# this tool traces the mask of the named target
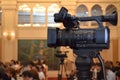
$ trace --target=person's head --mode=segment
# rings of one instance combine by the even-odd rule
[[[27,70],[23,72],[22,75],[23,80],[32,80],[33,79],[31,71]]]
[[[41,59],[41,64],[46,64],[46,60],[45,59]]]
[[[13,77],[16,78],[16,73],[15,69],[8,67],[7,69],[6,67],[5,73],[6,71],[6,75],[9,77]]]
[[[120,62],[118,61],[116,61],[116,66],[120,66]]]

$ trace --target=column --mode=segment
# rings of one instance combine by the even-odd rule
[[[16,48],[15,31],[16,33],[15,29],[16,31],[16,21],[17,9],[16,11],[17,7],[16,8],[17,1],[15,0],[3,0],[1,1],[2,5],[2,55],[1,53],[2,59],[1,57],[2,60],[0,61],[7,62],[5,61],[10,61],[11,59],[15,59],[16,60],[17,59]]]
[[[120,12],[120,0],[117,7],[118,17],[118,25],[117,23],[118,30],[117,28],[118,32],[117,30],[118,40],[118,57],[119,55],[118,59],[120,62],[120,24],[119,19],[120,21],[120,14],[119,16]]]

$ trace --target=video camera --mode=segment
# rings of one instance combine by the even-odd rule
[[[54,20],[56,23],[60,23],[62,22],[65,28],[66,29],[62,29],[50,27],[48,29],[48,38],[47,43],[49,47],[67,46],[68,46],[73,49],[107,49],[109,48],[110,36],[110,32],[109,27],[106,26],[104,27],[102,22],[109,22],[114,25],[117,25],[117,14],[115,11],[113,14],[104,16],[103,15],[99,16],[85,17],[79,17],[81,18],[73,16],[72,17],[69,13],[68,15],[68,10],[66,8],[62,7],[59,13],[56,13],[54,16]],[[99,27],[97,28],[80,28],[79,25],[79,21],[83,22],[84,21],[96,21],[98,23]]]
[[[70,16],[72,15],[68,14],[68,10],[66,8],[62,7],[59,13],[56,13],[54,16],[54,21],[58,23],[63,23],[63,24],[65,28],[63,29],[58,28],[48,27],[48,38],[47,43],[48,47],[56,47],[54,48],[61,46],[69,46],[77,56],[76,57],[75,63],[77,72],[76,75],[78,79],[79,80],[92,80],[91,78],[91,74],[90,70],[93,62],[93,59],[91,58],[96,58],[96,56],[99,60],[101,65],[101,71],[102,69],[104,79],[102,80],[108,80],[106,79],[104,63],[100,55],[100,51],[103,49],[107,49],[109,48],[110,38],[110,31],[109,27],[105,26],[103,26],[103,22],[109,22],[113,25],[117,25],[117,12],[114,12],[110,15],[103,16],[105,15],[98,16],[86,17],[82,17]],[[80,22],[89,21],[96,21],[98,23],[98,27],[96,28],[80,28],[79,25],[79,20]],[[63,79],[59,79],[57,80],[61,80]],[[61,55],[59,55],[60,57],[61,57]],[[62,54],[62,58],[63,56]]]

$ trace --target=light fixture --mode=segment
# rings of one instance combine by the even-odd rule
[[[15,32],[3,32],[3,36],[8,40],[10,40],[15,37]]]

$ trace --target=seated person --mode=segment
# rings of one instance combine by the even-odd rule
[[[23,72],[22,75],[23,80],[33,80],[32,74],[31,71],[27,70]]]

